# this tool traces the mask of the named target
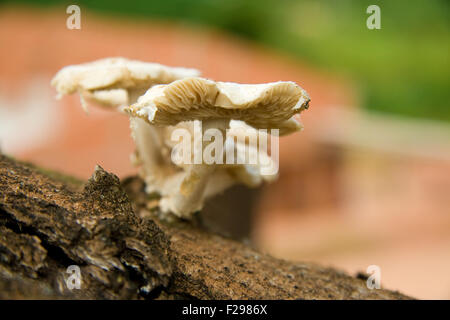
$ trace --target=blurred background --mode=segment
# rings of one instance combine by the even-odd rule
[[[176,66],[194,67],[202,71],[204,76],[217,80],[250,83],[293,80],[307,90],[312,99],[311,108],[301,115],[305,130],[280,140],[280,177],[278,181],[259,190],[249,217],[248,238],[259,249],[285,259],[316,262],[337,267],[352,274],[365,271],[370,264],[381,267],[381,285],[423,299],[450,299],[450,64],[450,3],[444,0],[412,1],[364,1],[202,0],[128,1],[110,0],[63,2],[45,1],[7,1],[0,4],[0,148],[4,153],[82,178],[89,177],[97,163],[122,177],[137,173],[128,160],[133,148],[127,117],[92,107],[88,116],[82,110],[77,95],[55,100],[55,90],[49,86],[50,79],[62,67],[105,57],[118,56]],[[367,6],[377,4],[381,10],[381,30],[369,30],[366,26]],[[68,30],[66,7],[76,3],[81,9],[81,30]],[[234,197],[236,203],[245,207],[242,197]]]

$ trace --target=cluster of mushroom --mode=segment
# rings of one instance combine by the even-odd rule
[[[264,84],[243,84],[214,81],[199,77],[200,71],[193,69],[169,67],[154,63],[148,63],[120,58],[107,58],[89,63],[65,67],[57,73],[52,82],[60,96],[79,92],[84,109],[88,100],[129,115],[132,135],[136,145],[133,162],[140,167],[140,174],[146,183],[146,192],[158,192],[161,197],[159,204],[161,211],[189,219],[197,211],[201,209],[205,200],[236,183],[242,183],[251,187],[259,186],[263,181],[271,181],[276,178],[276,171],[264,170],[268,167],[276,167],[277,163],[270,156],[266,148],[258,148],[266,140],[264,135],[254,135],[257,130],[285,135],[301,129],[301,124],[293,117],[307,108],[310,100],[307,92],[292,82],[276,82]],[[224,137],[223,148],[214,149],[215,162],[195,161],[195,156],[210,151],[206,142],[212,140],[211,131],[216,141],[220,136]],[[190,134],[194,148],[191,153],[181,155],[180,145],[173,140],[174,133],[181,129]],[[233,154],[239,160],[231,163],[222,160],[227,154]],[[250,163],[242,159],[256,154],[257,161]],[[259,137],[256,146],[248,141],[251,135]],[[196,133],[200,134],[200,140],[194,138]],[[186,161],[173,161],[182,158]]]

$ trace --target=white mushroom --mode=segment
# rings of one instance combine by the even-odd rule
[[[279,129],[283,135],[299,129],[300,125],[293,116],[307,108],[310,100],[306,92],[293,82],[278,82],[263,84],[244,84],[217,82],[201,78],[194,77],[175,81],[167,85],[157,85],[148,90],[136,103],[125,109],[131,116],[146,120],[150,125],[167,126],[174,126],[181,122],[198,120],[202,120],[202,138],[209,129],[219,130],[225,138],[231,119],[243,121],[252,127],[258,129]],[[159,206],[165,211],[169,211],[181,217],[190,218],[195,211],[201,209],[205,198],[207,187],[211,177],[221,165],[193,161],[184,165],[185,171],[175,175],[163,182],[163,186],[158,187],[162,190],[162,199]],[[251,180],[252,174],[245,170],[252,167],[241,166],[236,172],[242,179],[250,184],[259,183]],[[193,159],[199,151],[203,154],[207,145],[201,139],[199,149],[194,149]]]
[[[79,92],[83,108],[87,110],[86,100],[95,102],[106,107],[121,110],[122,107],[136,102],[138,97],[143,94],[151,87],[156,84],[165,84],[181,78],[196,76],[200,74],[199,70],[176,67],[169,67],[155,63],[149,63],[117,57],[118,58],[106,58],[83,64],[67,66],[60,70],[51,81],[60,96]],[[165,175],[173,171],[173,165],[170,160],[170,151],[166,145],[163,137],[170,128],[158,128],[150,126],[140,119],[136,118],[130,118],[130,124],[132,135],[137,147],[137,151],[133,158],[135,164],[143,163],[141,175],[145,177],[150,187],[154,175]]]
[[[281,135],[298,130],[302,127],[292,116],[308,107],[309,98],[305,91],[292,82],[280,82],[256,85],[246,85],[233,83],[215,82],[205,79],[191,77],[199,75],[198,70],[182,68],[172,68],[153,63],[147,63],[119,58],[109,58],[64,68],[51,80],[60,95],[78,92],[81,96],[83,108],[87,108],[85,100],[94,101],[104,106],[123,111],[123,106],[133,104],[124,110],[130,114],[132,134],[136,144],[135,163],[141,165],[140,173],[146,182],[147,191],[163,194],[160,205],[163,210],[189,219],[194,212],[201,208],[205,199],[224,190],[236,182],[256,187],[263,181],[272,181],[276,175],[265,172],[263,162],[272,166],[274,162],[265,150],[259,150],[259,139],[256,147],[245,141],[249,132],[256,132],[256,128],[279,129]],[[217,130],[226,141],[222,154],[234,153],[239,161],[247,155],[259,154],[259,162],[253,163],[241,162],[223,165],[198,163],[194,164],[174,164],[170,155],[178,153],[177,147],[170,139],[172,133],[181,128],[187,129],[190,135],[195,133],[194,120],[202,120],[201,138],[210,129]],[[197,145],[202,155],[208,146],[201,140]],[[234,136],[241,137],[245,140],[233,140]]]
[[[73,93],[78,92],[82,98],[94,101],[108,107],[116,107],[136,102],[137,98],[144,93],[152,86],[156,84],[166,84],[181,78],[197,76],[201,73],[198,70],[178,67],[169,67],[155,63],[150,63],[127,59],[119,57],[102,59],[87,63],[69,66],[65,67],[58,72],[52,80],[51,83],[56,89],[60,96]],[[84,109],[87,105],[82,101]]]

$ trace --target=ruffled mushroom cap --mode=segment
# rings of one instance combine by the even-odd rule
[[[107,106],[115,106],[132,103],[149,88],[156,84],[164,84],[187,77],[197,76],[201,73],[198,70],[178,67],[169,67],[155,63],[149,63],[117,57],[118,58],[107,58],[83,64],[67,66],[60,70],[52,80],[51,83],[56,89],[59,95],[71,94],[75,92],[79,92],[83,98],[93,100]]]
[[[132,105],[123,109],[131,116],[144,120],[153,125],[165,127],[176,126],[182,122],[199,120],[203,122],[202,131],[206,132],[206,128],[217,128],[224,134],[230,124],[231,120],[237,120],[254,132],[258,129],[280,129],[279,134],[287,134],[300,129],[300,124],[295,120],[294,115],[308,108],[310,99],[307,93],[293,82],[278,82],[263,84],[243,84],[219,82],[197,77],[178,80],[166,85],[158,85],[151,88]],[[277,174],[263,175],[261,163],[250,165],[243,162],[232,164],[194,164],[189,160],[183,167],[184,172],[167,180],[161,189],[163,195],[160,204],[163,211],[170,211],[181,217],[190,218],[193,213],[201,208],[205,199],[217,191],[215,187],[218,183],[214,176],[222,171],[227,171],[232,179],[228,179],[228,185],[234,182],[240,182],[250,186],[257,186],[264,180],[272,180]],[[245,156],[246,150],[258,156],[257,146],[251,146],[244,142],[235,144],[231,148],[236,150],[238,156]],[[264,152],[261,156],[271,163],[270,157]],[[224,184],[220,189],[228,186]]]
[[[306,91],[293,82],[276,82],[264,84],[243,84],[224,82],[219,82],[197,77],[178,80],[166,85],[158,85],[151,88],[132,105],[124,110],[133,116],[142,118],[151,124],[166,126],[175,125],[182,121],[218,119],[228,119],[241,120],[255,128],[274,129],[280,129],[281,136],[298,130],[302,127],[293,116],[308,108],[310,99]]]
[[[227,151],[236,152],[236,157],[245,159],[247,152],[258,156],[258,162],[250,164],[240,161],[233,164],[174,164],[168,154],[175,151],[168,138],[173,130],[184,128],[193,134],[192,123],[194,119],[204,121],[204,128],[217,128],[229,139],[226,130],[230,126],[230,136],[239,135],[247,136],[248,130],[265,129],[280,129],[279,134],[283,135],[299,130],[302,126],[293,116],[308,108],[310,99],[307,93],[293,82],[278,82],[263,84],[242,84],[214,81],[198,77],[199,71],[192,69],[167,67],[156,63],[148,63],[120,58],[108,58],[88,63],[65,67],[53,78],[52,83],[60,95],[78,92],[81,97],[83,107],[86,108],[85,99],[92,100],[105,106],[112,107],[129,106],[123,109],[130,115],[132,132],[137,148],[135,160],[142,165],[141,172],[146,182],[148,192],[157,190],[161,195],[160,208],[165,212],[171,212],[181,217],[190,218],[194,212],[201,208],[205,199],[223,190],[237,182],[253,187],[275,178],[276,174],[267,173],[267,166],[277,165],[267,152],[242,140],[230,145],[226,144]]]

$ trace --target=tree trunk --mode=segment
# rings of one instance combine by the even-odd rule
[[[121,183],[116,176],[98,167],[85,185],[71,178],[16,161],[0,154],[0,298],[127,299],[169,299],[173,298],[196,299],[404,299],[408,297],[399,293],[382,289],[369,290],[364,279],[347,275],[343,272],[309,263],[297,263],[285,261],[260,253],[248,246],[206,231],[190,222],[183,221],[163,222],[157,218],[157,206],[152,208],[141,180],[135,177],[127,178]],[[66,282],[71,276],[66,270],[71,265],[79,266],[81,273],[81,288],[70,290]]]

